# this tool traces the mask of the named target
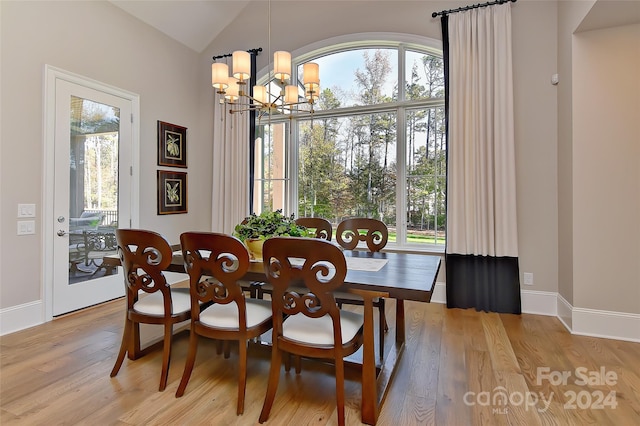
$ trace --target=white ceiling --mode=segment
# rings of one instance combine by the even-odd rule
[[[251,1],[247,0],[111,0],[111,3],[197,52],[201,53],[222,30],[234,20]],[[592,8],[579,27],[578,31],[584,31],[640,22],[640,1],[597,0]]]
[[[201,53],[222,30],[235,19],[238,15],[250,2],[249,0],[170,0],[111,0],[110,2],[130,14],[197,52]]]

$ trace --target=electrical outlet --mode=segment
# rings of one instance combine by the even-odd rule
[[[533,285],[534,281],[533,280],[533,273],[524,272],[524,284],[527,285]]]

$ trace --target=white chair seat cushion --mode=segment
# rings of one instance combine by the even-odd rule
[[[239,314],[237,304],[233,302],[226,304],[214,304],[204,310],[200,314],[200,323],[212,328],[227,329],[233,329],[237,330],[239,327]],[[249,298],[245,299],[246,305],[246,309],[247,327],[250,328],[259,324],[270,318],[272,314],[271,302],[267,300]]]
[[[158,291],[153,293],[140,297],[133,307],[135,311],[143,314],[160,316],[164,316],[164,305],[162,293]],[[191,306],[189,288],[171,288],[172,302],[172,314],[179,314],[190,310]]]
[[[301,314],[298,314],[287,317],[283,323],[283,336],[289,339],[304,343],[320,345],[334,345],[333,332],[333,324],[330,316],[326,315],[320,318],[310,318]],[[342,334],[342,342],[343,344],[349,341],[356,335],[363,324],[364,318],[360,313],[340,310],[340,319]]]

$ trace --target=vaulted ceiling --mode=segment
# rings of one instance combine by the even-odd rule
[[[111,0],[111,3],[132,15],[199,53],[203,51],[220,32],[227,26],[241,13],[243,9],[249,6],[252,0]],[[578,31],[585,31],[640,22],[640,1],[636,0],[597,0],[579,27]],[[475,3],[470,0],[469,4]]]
[[[249,0],[204,1],[200,0],[163,0],[159,1],[153,0],[148,1],[132,0],[111,0],[111,3],[144,22],[154,27],[165,34],[199,53],[203,51],[220,32],[235,19],[238,15],[250,2]]]

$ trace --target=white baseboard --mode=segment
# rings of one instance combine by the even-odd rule
[[[529,290],[521,290],[521,307],[523,313],[550,316],[557,316],[557,293],[552,292]]]
[[[556,316],[571,334],[636,342],[640,342],[640,314],[636,314],[581,308],[575,308],[558,293],[532,290],[521,290],[522,313],[550,316]],[[431,302],[446,304],[446,282],[437,282],[434,287]]]
[[[557,317],[570,333],[572,331],[573,317],[573,308],[571,305],[562,295],[558,294],[557,297]]]
[[[0,310],[0,335],[8,334],[38,325],[43,324],[44,322],[44,309],[42,300],[39,300],[7,308],[5,308]]]
[[[524,290],[521,292],[522,308],[522,312],[541,315],[554,316],[556,315],[556,293],[538,291]],[[431,301],[433,303],[437,303],[446,304],[446,283],[442,282],[436,282],[433,291]]]
[[[635,342],[640,342],[640,314],[635,314],[580,308],[573,308],[572,313],[572,334],[582,335]]]

